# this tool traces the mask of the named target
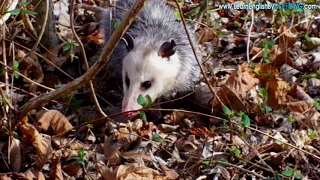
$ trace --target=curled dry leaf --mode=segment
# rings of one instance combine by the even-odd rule
[[[12,172],[8,173],[1,173],[0,175],[0,179],[3,180],[31,180],[27,178],[24,176],[24,175]]]
[[[17,53],[16,58],[19,62],[19,71],[20,71],[27,77],[31,77],[31,79],[38,83],[42,83],[44,78],[44,74],[42,68],[42,67],[39,62],[37,56],[33,53],[25,59],[23,59],[25,56],[27,54],[22,51],[20,49]],[[38,86],[34,84],[30,84],[30,90],[33,92],[35,92],[37,87]],[[28,82],[30,81],[25,81]]]
[[[124,180],[143,179],[159,179],[164,178],[158,175],[161,174],[157,171],[147,167],[141,164],[135,163],[130,163],[132,164],[122,165],[113,170],[108,168],[100,169],[103,179],[108,180]]]
[[[52,169],[53,171],[51,175],[51,179],[61,180],[65,179],[63,177],[63,174],[60,160],[61,158],[61,154],[57,153],[57,154],[55,153],[54,157],[52,159],[52,164],[51,162]]]
[[[27,179],[28,178],[30,180],[30,179],[45,180],[45,178],[42,172],[39,171],[33,168],[32,168],[30,169],[29,169],[25,172],[23,173]]]
[[[105,157],[106,157],[106,162],[108,162],[108,164],[113,164],[111,165],[118,164],[119,164],[121,160],[118,154],[120,153],[119,151],[121,147],[121,146],[118,145],[118,143],[112,143],[113,138],[114,137],[110,136],[111,137],[105,136],[104,140],[104,144],[102,145]]]
[[[285,50],[293,46],[296,41],[296,38],[297,34],[296,36],[297,30],[295,28],[291,28],[289,31],[288,28],[286,25],[282,25],[280,29],[279,30],[280,35],[281,33],[286,32],[286,33],[278,38],[277,43],[281,49]]]
[[[282,52],[281,54],[277,55],[275,60],[274,61],[274,66],[279,69],[283,64],[287,64],[293,67],[294,67],[295,64],[294,63],[290,57],[288,53],[289,52]]]
[[[220,101],[225,105],[232,105],[232,109],[238,111],[246,111],[245,107],[242,101],[246,99],[248,93],[253,87],[259,83],[259,81],[255,76],[255,75],[249,67],[245,64],[244,64],[240,66],[239,66],[238,70],[232,73],[227,81],[217,93],[217,97],[214,98],[213,102],[213,106],[215,111],[218,112],[221,110],[221,105]]]
[[[290,88],[289,84],[282,80],[278,78],[273,77],[269,79],[268,86],[268,102],[267,100],[268,105],[272,107],[274,109],[278,109],[283,107],[287,101],[286,95],[290,89]]]
[[[22,133],[24,138],[28,141],[32,143],[33,147],[36,149],[37,155],[36,163],[39,169],[42,169],[43,165],[45,164],[52,154],[53,150],[51,146],[51,137],[45,137],[40,134],[36,128],[27,122],[21,121],[19,124],[19,128]]]
[[[52,49],[51,49],[43,54],[41,54],[45,57],[46,57],[54,64],[58,67],[61,67],[65,61],[66,61],[68,57],[63,57],[65,56],[59,57],[57,56],[60,54],[59,51],[66,43],[65,41],[64,43],[62,43]],[[48,68],[46,69],[49,70],[53,71],[55,68],[53,66],[49,64]]]
[[[72,129],[73,127],[69,121],[63,114],[56,110],[49,110],[51,111],[43,112],[43,111],[38,114],[37,115],[38,123],[41,128],[45,131],[48,131],[49,127],[52,127],[55,133],[56,134],[63,133],[61,132],[67,131]]]
[[[14,172],[20,172],[21,164],[21,145],[20,140],[14,138],[15,137],[11,137],[13,136],[9,137],[10,141],[10,145],[9,149],[10,155],[10,164]]]
[[[178,179],[179,175],[177,172],[171,169],[170,169],[166,166],[160,163],[160,167],[166,176],[166,180],[167,179],[173,180]]]
[[[174,124],[178,123],[185,117],[185,113],[184,112],[174,111],[173,112],[164,116],[164,119],[166,123],[170,124]]]

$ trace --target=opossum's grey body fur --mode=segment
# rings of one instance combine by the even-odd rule
[[[166,92],[160,96],[171,96],[172,93],[190,91],[199,78],[199,68],[186,34],[184,27],[181,21],[177,19],[172,8],[165,4],[163,0],[148,0],[146,4],[127,32],[134,40],[134,46],[138,46],[140,48],[145,48],[146,51],[151,50],[158,49],[163,42],[173,39],[177,45],[176,50],[181,60],[181,64],[178,76],[176,76],[176,85],[170,92]],[[105,10],[102,19],[102,25],[104,29],[105,38],[106,42],[110,37],[115,27],[114,22],[120,23],[128,9],[129,10],[132,6],[135,0],[118,0],[116,4],[116,10],[112,9]],[[121,77],[122,60],[128,53],[125,42],[121,41],[116,48],[109,61],[109,65],[116,76]],[[188,30],[192,38],[194,46],[196,46],[195,38],[192,31]],[[112,11],[112,18],[110,18],[110,11]],[[197,49],[198,57],[200,60],[200,57]]]

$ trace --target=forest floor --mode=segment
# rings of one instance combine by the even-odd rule
[[[0,60],[1,65],[0,74],[1,117],[0,124],[0,179],[105,179],[109,180],[150,179],[312,179],[320,179],[320,70],[320,26],[319,1],[311,0],[285,4],[263,1],[259,9],[249,9],[244,0],[235,2],[231,0],[224,1],[176,0],[166,0],[167,5],[174,9],[177,20],[190,24],[198,40],[195,46],[201,53],[200,62],[203,72],[201,80],[190,94],[165,102],[170,108],[150,106],[152,101],[147,97],[139,96],[136,102],[143,107],[135,118],[123,120],[122,113],[115,113],[121,104],[122,94],[122,83],[111,78],[107,67],[94,65],[106,58],[108,52],[102,50],[104,46],[103,33],[97,6],[106,8],[106,2],[97,0],[82,0],[82,8],[78,0],[73,7],[69,0],[41,0],[26,1],[11,0],[0,2]],[[122,30],[121,22],[112,21],[113,26]],[[222,5],[233,5],[224,9]],[[252,1],[252,5],[260,5]],[[184,28],[180,33],[186,33]]]

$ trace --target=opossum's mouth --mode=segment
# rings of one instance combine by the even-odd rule
[[[126,117],[131,118],[135,117],[138,113],[136,112],[125,112],[122,114]]]

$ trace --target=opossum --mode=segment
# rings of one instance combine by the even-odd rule
[[[119,43],[112,55],[109,63],[115,72],[121,70],[124,96],[122,103],[122,112],[137,110],[142,107],[136,102],[140,94],[144,96],[149,95],[153,101],[160,99],[173,97],[177,93],[183,93],[191,90],[199,79],[200,71],[182,22],[174,15],[174,9],[165,4],[164,0],[148,0],[143,9],[132,24],[124,37],[124,40]],[[121,22],[126,12],[133,4],[135,0],[117,0],[115,11],[108,9],[103,12],[102,19],[102,25],[104,30],[105,42],[109,39],[117,24]],[[196,45],[195,40],[195,35],[189,30],[194,45]],[[129,112],[124,115],[131,117],[137,114],[133,112]],[[199,50],[195,49],[199,57]]]

